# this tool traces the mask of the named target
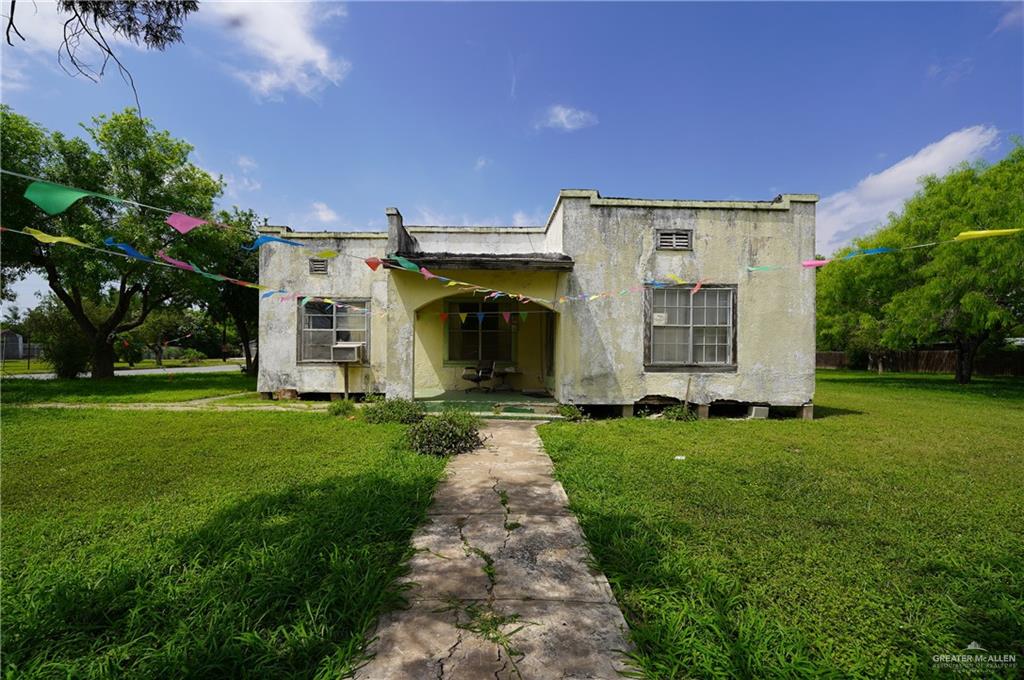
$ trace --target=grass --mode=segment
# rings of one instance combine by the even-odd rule
[[[409,536],[424,514],[445,461],[411,453],[404,446],[402,428],[301,413],[117,412],[100,409],[4,409],[2,424],[3,567],[3,660],[5,677],[303,677],[345,677],[361,660],[368,633],[379,613],[400,603],[393,581],[410,553]]]
[[[132,367],[123,362],[115,362],[115,370],[131,370],[161,368],[170,368],[221,365],[225,363],[232,364],[239,364],[239,359],[228,359],[227,363],[219,359],[206,359],[196,362],[189,362],[179,359],[165,359],[162,366],[157,366],[155,360],[147,359],[135,363]],[[43,359],[31,359],[31,366],[27,359],[5,359],[0,364],[0,372],[4,375],[50,373],[53,371],[51,365]]]
[[[1024,456],[1024,380],[979,379],[966,388],[954,385],[949,376],[827,373],[819,373],[814,423],[796,420],[672,422],[639,419],[544,425],[540,433],[585,531],[599,567],[607,574],[631,627],[636,661],[649,678],[844,677],[932,677],[932,655],[961,653],[973,640],[994,654],[1020,654],[1024,645]],[[1018,669],[992,672],[988,677],[1013,676]]]
[[[104,380],[93,380],[86,378],[70,380],[42,380],[27,378],[5,378],[0,383],[0,400],[5,405],[48,402],[75,403],[146,403],[179,402],[255,390],[255,378],[238,373],[191,373],[133,376],[120,376]]]

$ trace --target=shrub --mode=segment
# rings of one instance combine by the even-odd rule
[[[200,351],[192,348],[189,348],[182,350],[181,359],[188,363],[192,364],[199,363],[207,358],[207,355]]]
[[[662,417],[667,420],[682,421],[694,421],[698,420],[696,412],[692,411],[684,404],[676,404],[665,408],[662,413]]]
[[[571,422],[579,422],[585,420],[586,416],[579,407],[573,404],[559,404],[557,408],[558,414],[564,419]]]
[[[60,378],[74,378],[89,368],[91,356],[91,343],[63,305],[52,296],[47,298],[27,315],[24,328],[30,336],[31,341],[40,343],[45,358],[52,366],[56,375]]]
[[[393,399],[371,400],[363,410],[364,418],[367,422],[375,424],[391,423],[412,424],[421,421],[424,417],[425,411],[422,405],[410,400],[398,398]]]
[[[479,433],[481,419],[469,412],[451,409],[447,409],[438,415],[424,418],[410,427],[408,434],[411,447],[420,454],[442,456],[464,453],[472,450],[484,443]]]
[[[356,410],[355,402],[349,399],[342,399],[344,400],[332,401],[330,402],[327,409],[328,414],[332,416],[350,416],[354,414]]]

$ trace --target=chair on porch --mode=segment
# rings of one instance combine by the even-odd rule
[[[490,391],[491,388],[483,386],[482,383],[494,379],[494,360],[490,361],[480,361],[476,367],[466,367],[463,372],[462,379],[475,383],[475,387],[467,388],[466,392],[476,389],[483,391]]]

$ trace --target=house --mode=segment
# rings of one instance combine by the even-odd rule
[[[26,345],[22,336],[14,331],[7,329],[2,329],[0,332],[0,358],[5,359],[22,359],[25,355]]]
[[[627,414],[638,403],[685,399],[705,407],[716,402],[798,407],[809,417],[814,389],[815,349],[815,273],[799,263],[815,257],[815,195],[785,193],[770,201],[710,201],[607,198],[592,190],[562,190],[542,228],[406,226],[398,209],[387,208],[388,232],[302,232],[283,227],[263,227],[260,233],[307,246],[267,243],[260,251],[260,284],[335,303],[264,296],[260,304],[258,390],[268,395],[282,391],[337,394],[345,390],[346,373],[351,391],[409,398],[443,398],[444,393],[471,387],[462,374],[482,361],[495,361],[496,382],[516,391],[546,392],[562,403],[621,406]],[[400,256],[428,272],[427,276],[402,268],[370,268],[364,259]],[[450,279],[517,296],[482,294],[444,280]],[[749,266],[782,265],[770,271],[750,271]]]

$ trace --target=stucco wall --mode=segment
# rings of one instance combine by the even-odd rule
[[[359,258],[341,256],[328,260],[328,275],[310,275],[308,261],[315,251],[279,244],[266,244],[260,250],[260,284],[308,295],[343,299],[370,299],[370,333],[369,366],[350,366],[349,385],[351,392],[383,392],[383,376],[389,348],[386,318],[388,275],[383,269],[374,272]],[[298,339],[298,301],[281,302],[277,296],[259,301],[259,360],[258,391],[272,392],[282,389],[295,389],[300,392],[319,393],[343,392],[344,383],[342,367],[336,364],[297,363]],[[383,255],[386,234],[367,234],[309,235],[298,232],[285,234],[288,239],[300,241],[316,249],[331,249],[361,258]]]
[[[648,395],[683,397],[690,382],[690,399],[701,404],[723,399],[798,406],[812,399],[814,388],[814,273],[799,266],[800,261],[814,256],[814,201],[786,203],[786,207],[742,208],[668,207],[596,205],[590,198],[572,197],[563,199],[563,251],[575,259],[575,270],[565,277],[560,295],[624,289],[650,278],[665,280],[670,273],[690,282],[703,278],[710,284],[737,285],[736,371],[731,373],[647,372],[644,367],[644,307],[641,293],[569,304],[560,324],[558,398],[582,404],[630,404]],[[653,247],[657,228],[693,228],[693,251],[658,251]],[[787,264],[779,271],[751,273],[745,267],[760,264]]]

